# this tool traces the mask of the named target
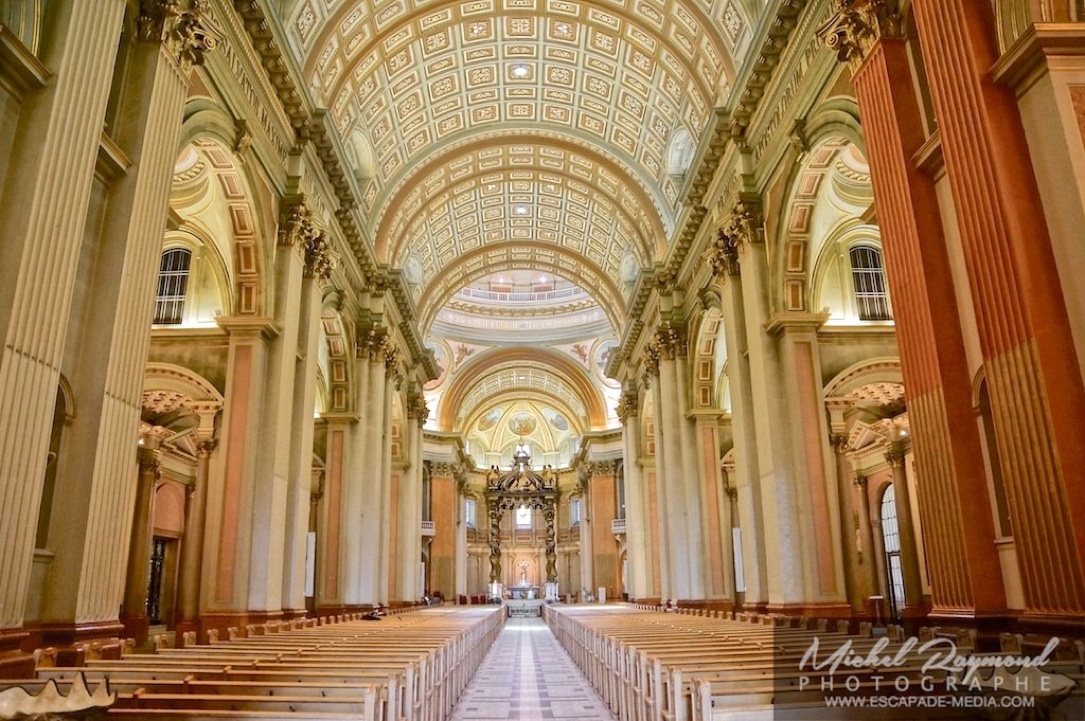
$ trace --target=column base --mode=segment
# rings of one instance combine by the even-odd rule
[[[289,622],[295,620],[304,619],[309,616],[308,610],[303,608],[304,609],[284,609],[282,612],[282,620]]]
[[[778,613],[787,616],[795,616],[811,618],[852,618],[851,604],[839,602],[831,603],[769,603],[765,608],[765,613]]]
[[[145,613],[126,614],[122,612],[120,620],[124,627],[124,632],[127,637],[135,639],[136,647],[142,646],[147,642],[150,623],[149,619]]]
[[[31,634],[23,629],[5,629],[0,631],[0,675],[4,678],[32,678],[35,673],[35,661],[32,653],[23,650]]]
[[[57,623],[41,624],[40,629],[42,647],[57,647],[56,666],[83,666],[88,659],[118,659],[122,656],[124,645],[122,638],[126,627],[119,620],[113,621],[74,623]]]
[[[202,614],[199,620],[199,625],[205,638],[210,631],[217,631],[220,640],[226,640],[230,638],[229,629],[234,628],[239,636],[243,637],[247,635],[247,627],[283,620],[283,611],[253,611],[227,612]]]
[[[680,599],[676,602],[679,608],[689,608],[710,611],[721,611],[729,614],[733,612],[734,608],[734,603],[729,599],[708,599],[688,600]]]

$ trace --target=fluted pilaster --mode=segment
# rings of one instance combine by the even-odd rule
[[[95,4],[72,2],[61,26],[54,28],[49,63],[56,76],[50,87],[25,100],[20,115],[20,141],[10,159],[0,211],[7,240],[0,251],[0,269],[0,333],[5,338],[0,363],[0,504],[5,510],[5,521],[0,531],[0,629],[21,627],[31,569],[36,527],[61,361],[67,332],[76,269],[79,262],[98,147],[125,2],[121,0],[106,0]],[[117,576],[111,573],[115,614],[119,600]]]

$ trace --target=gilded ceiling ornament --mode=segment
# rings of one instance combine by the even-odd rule
[[[861,64],[877,41],[884,37],[901,37],[902,27],[897,0],[834,0],[833,5],[835,12],[828,22],[817,31],[817,35],[835,52],[839,61],[849,63],[855,70]]]

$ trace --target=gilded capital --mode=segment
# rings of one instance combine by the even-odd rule
[[[137,26],[138,38],[146,42],[161,42],[169,49],[170,53],[185,70],[203,64],[205,54],[216,46],[218,41],[205,14],[205,4],[203,0],[141,0]]]
[[[659,349],[660,357],[664,360],[673,360],[677,357],[686,355],[686,340],[681,329],[667,323],[656,330],[655,341]]]
[[[902,24],[897,0],[833,0],[834,15],[816,33],[836,54],[838,61],[849,63],[854,70],[860,66],[878,40],[884,37],[900,37],[902,33]]]
[[[625,424],[627,419],[637,417],[639,409],[639,400],[637,390],[626,390],[622,395],[618,405],[616,408],[616,413],[621,423]]]
[[[890,466],[895,468],[903,466],[905,454],[904,445],[898,442],[894,442],[889,444],[886,452],[885,457]]]
[[[722,227],[717,230],[716,235],[704,257],[710,265],[713,276],[736,276],[740,274],[740,266],[737,240]]]
[[[218,445],[218,440],[215,438],[206,438],[196,443],[196,450],[197,458],[208,458]]]
[[[416,420],[421,427],[429,417],[429,409],[423,395],[419,393],[408,394],[407,411],[408,418],[412,418]]]

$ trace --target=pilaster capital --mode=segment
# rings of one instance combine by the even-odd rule
[[[858,473],[853,477],[853,482],[856,487],[860,489],[866,489],[868,483],[867,476]]]
[[[639,395],[637,389],[627,389],[623,393],[616,408],[616,413],[621,423],[624,425],[628,419],[637,418],[639,411]]]
[[[903,468],[905,453],[905,444],[898,442],[892,442],[886,445],[888,446],[884,455],[886,460],[892,468]]]
[[[660,326],[655,333],[655,342],[658,347],[661,360],[671,360],[687,354],[687,346],[685,334],[683,329],[668,322]]]
[[[725,276],[740,276],[740,265],[738,253],[738,247],[735,236],[728,234],[722,226],[717,231],[716,235],[703,257],[708,261],[714,277]]]
[[[650,378],[658,376],[661,353],[660,347],[655,338],[647,343],[643,351],[644,357],[643,363],[644,367],[645,385],[649,384]]]
[[[202,459],[209,458],[213,451],[217,448],[218,442],[218,438],[208,438],[200,440],[196,444],[196,452],[197,458]]]
[[[203,64],[206,53],[218,45],[218,39],[212,30],[204,11],[205,5],[204,0],[141,0],[137,24],[137,38],[145,42],[162,42],[184,71]]]
[[[817,31],[817,36],[836,53],[838,61],[848,63],[854,71],[858,69],[878,41],[883,38],[902,38],[903,27],[898,0],[833,0],[834,15]]]
[[[850,450],[849,439],[848,435],[841,433],[830,433],[829,438],[829,443],[838,455],[844,455]]]
[[[456,464],[445,462],[428,462],[431,472],[434,477],[443,477],[454,478],[456,471]]]
[[[429,410],[424,395],[420,393],[409,393],[407,401],[407,412],[408,418],[415,419],[420,427],[425,423],[429,416]]]

